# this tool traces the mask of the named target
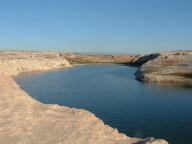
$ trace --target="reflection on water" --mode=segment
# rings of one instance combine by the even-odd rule
[[[174,144],[187,144],[192,143],[192,89],[190,88],[168,86],[149,84],[144,84],[135,80],[134,78],[134,74],[137,68],[118,65],[84,65],[68,69],[40,73],[28,74],[24,74],[20,75],[15,78],[22,88],[28,92],[33,97],[41,102],[50,104],[54,103],[67,106],[86,109],[94,113],[98,117],[100,118],[107,124],[130,136],[145,137],[151,136],[165,139]]]

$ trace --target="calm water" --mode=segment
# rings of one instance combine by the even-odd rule
[[[64,105],[77,108],[82,108],[90,111],[103,120],[107,124],[130,136],[145,137],[151,136],[159,138],[163,138],[174,144],[192,144],[192,89],[188,88],[165,86],[160,86],[152,84],[144,84],[135,80],[134,78],[134,74],[137,68],[117,65],[84,65],[68,69],[55,71],[20,75],[15,78],[20,85],[25,90],[34,98],[43,103],[56,104]]]

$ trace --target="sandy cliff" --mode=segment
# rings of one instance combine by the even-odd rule
[[[192,86],[192,51],[177,51],[175,52],[171,52],[163,53],[159,54],[159,56],[153,60],[150,60],[146,63],[142,65],[136,73],[136,78],[142,81],[152,82],[163,83],[168,83],[177,84],[181,85]]]
[[[125,54],[123,55],[108,55],[92,54],[93,55],[89,54],[84,54],[68,53],[62,53],[61,55],[64,57],[68,60],[74,63],[128,63],[132,61],[135,57],[130,55]]]
[[[3,52],[1,53],[0,54],[0,74],[9,75],[16,75],[23,72],[42,71],[53,69],[56,69],[65,67],[69,67],[71,66],[67,60],[61,57],[60,57],[58,53],[48,52],[50,53],[28,52]]]
[[[85,110],[70,108],[63,106],[43,104],[33,99],[17,85],[15,81],[11,77],[11,75],[16,75],[22,72],[26,72],[35,71],[55,69],[65,67],[69,67],[70,65],[66,60],[61,57],[56,53],[19,53],[21,52],[13,53],[1,53],[0,56],[0,121],[0,143],[7,144],[167,144],[167,142],[163,140],[149,139],[140,139],[127,137],[126,135],[120,133],[116,130],[106,125],[99,119],[95,117],[95,115]]]

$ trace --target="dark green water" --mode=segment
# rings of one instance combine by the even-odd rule
[[[135,80],[134,78],[134,74],[137,68],[117,65],[84,65],[68,69],[46,72],[20,75],[15,78],[19,85],[34,98],[44,103],[64,105],[77,108],[82,108],[90,111],[103,120],[107,124],[130,136],[143,137],[147,137],[149,136],[166,139],[172,144],[192,144],[192,89],[190,88],[163,86],[152,84],[144,84]]]

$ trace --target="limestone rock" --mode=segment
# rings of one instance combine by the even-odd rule
[[[159,57],[153,60],[149,61],[141,66],[135,75],[138,80],[150,82],[167,83],[177,84],[181,85],[192,86],[192,51],[177,51],[175,52],[161,53]]]

